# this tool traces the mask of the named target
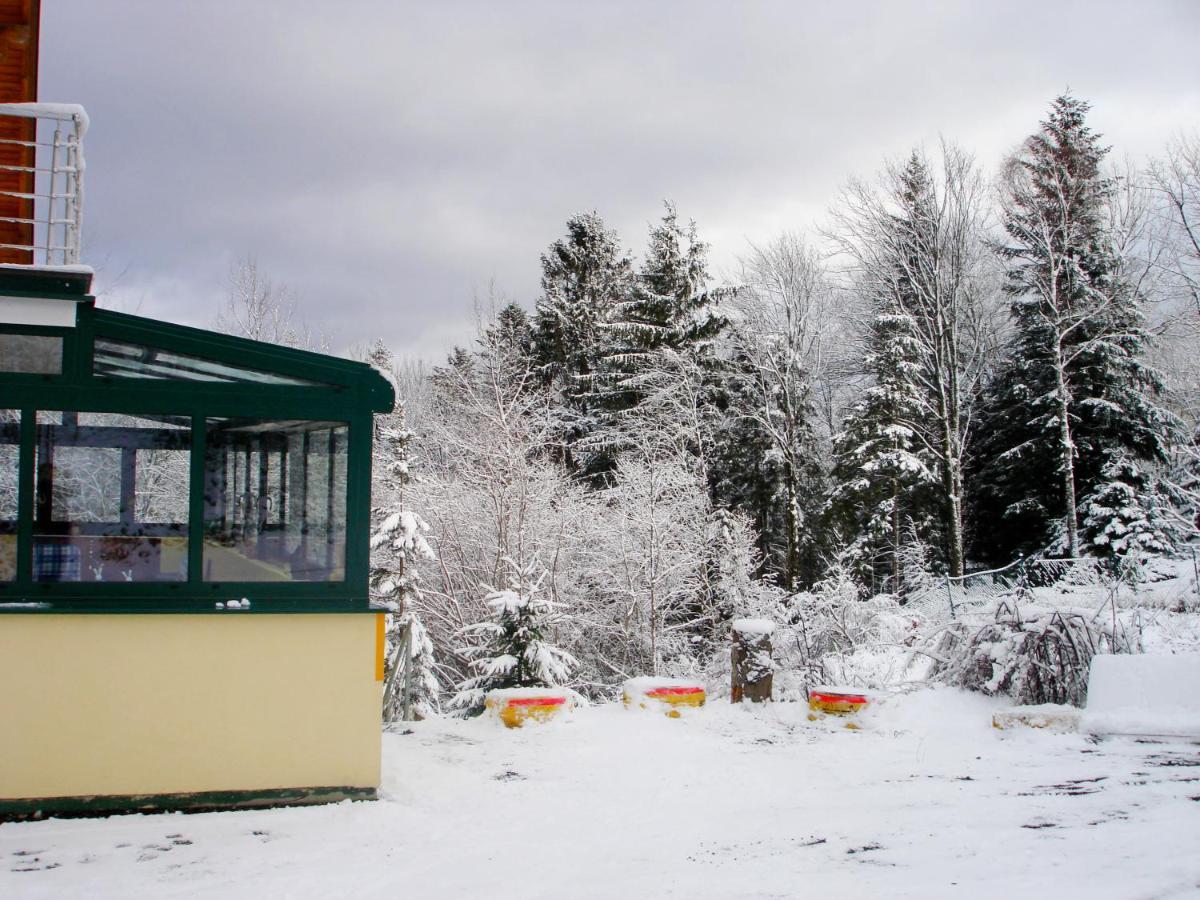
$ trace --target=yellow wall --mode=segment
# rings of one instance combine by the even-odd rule
[[[299,615],[226,612],[218,614],[136,615],[0,615],[0,800],[95,795],[161,794],[313,787],[378,787],[380,770],[380,684],[376,677],[377,616],[351,614]]]

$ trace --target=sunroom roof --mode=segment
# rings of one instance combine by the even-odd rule
[[[394,402],[393,386],[377,371],[366,363],[111,311],[94,308],[91,312],[94,330],[92,373],[97,377],[134,381],[178,381],[214,384],[342,388],[360,388],[371,400],[372,411],[390,411]]]
[[[27,364],[0,365],[0,379],[25,379],[37,374],[83,384],[94,379],[133,390],[162,390],[165,383],[189,384],[206,391],[225,391],[230,388],[315,389],[356,395],[371,412],[389,412],[394,406],[394,388],[384,376],[367,363],[98,308],[90,294],[91,275],[85,272],[0,268],[0,331],[16,335],[15,346],[27,350],[44,338],[60,355],[41,368]],[[41,358],[54,355],[44,348],[36,347]],[[4,357],[16,359],[17,351],[9,348]]]
[[[217,382],[229,382],[309,386],[323,384],[312,380],[262,371],[195,356],[177,353],[159,348],[96,337],[94,344],[93,369],[94,374],[107,377]]]

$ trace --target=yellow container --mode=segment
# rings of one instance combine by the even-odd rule
[[[809,721],[816,721],[826,715],[853,716],[872,702],[872,696],[866,692],[840,688],[817,687],[809,690]],[[858,728],[857,724],[849,721],[845,727],[854,729]]]
[[[703,707],[706,701],[706,691],[703,685],[693,682],[674,679],[634,679],[625,683],[623,691],[623,703],[626,708],[651,709],[662,709],[669,718],[680,718],[682,710]]]
[[[1047,704],[1040,706],[1017,707],[996,712],[993,716],[993,727],[1000,730],[1008,730],[1018,728],[1044,729],[1055,732],[1073,732],[1078,730],[1081,716],[1080,710],[1072,707]]]
[[[530,722],[537,724],[547,722],[562,715],[564,711],[570,708],[570,700],[565,692],[549,689],[545,690],[525,689],[505,689],[489,692],[485,700],[485,708],[489,714],[497,716],[507,728],[519,728]]]

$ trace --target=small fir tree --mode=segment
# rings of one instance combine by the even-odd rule
[[[1092,554],[1135,566],[1144,558],[1164,555],[1173,551],[1184,538],[1176,516],[1171,514],[1169,496],[1153,474],[1127,457],[1119,456],[1106,465],[1102,473],[1103,480],[1086,500],[1083,506],[1084,519],[1082,528]]]
[[[406,427],[405,409],[402,400],[393,412],[376,417],[372,477],[374,495],[383,502],[373,511],[378,521],[370,540],[371,556],[370,585],[371,599],[392,610],[388,632],[388,671],[385,682],[389,689],[385,698],[385,718],[390,722],[404,705],[404,698],[397,691],[405,682],[397,676],[397,669],[407,664],[414,667],[408,681],[415,694],[409,699],[420,716],[437,708],[438,685],[434,670],[433,653],[417,611],[421,595],[421,583],[418,562],[435,560],[436,556],[426,537],[430,527],[422,517],[405,505],[406,490],[411,482],[411,447],[416,435]],[[369,351],[367,360],[395,385],[392,356],[381,339]],[[407,645],[412,654],[406,664],[401,652]],[[405,636],[411,629],[411,637],[406,644]]]
[[[477,674],[462,682],[450,705],[469,715],[481,713],[487,691],[506,688],[559,686],[567,680],[578,663],[572,655],[548,642],[545,634],[554,624],[556,605],[543,596],[543,583],[548,573],[536,559],[522,568],[509,559],[509,586],[501,590],[484,585],[487,593],[483,600],[492,612],[491,620],[466,627],[462,632],[483,637],[483,643],[465,648],[460,652],[471,660],[470,666]]]

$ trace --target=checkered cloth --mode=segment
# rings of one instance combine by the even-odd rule
[[[78,546],[56,543],[52,544],[36,543],[34,547],[33,572],[35,581],[81,581],[81,556]]]

